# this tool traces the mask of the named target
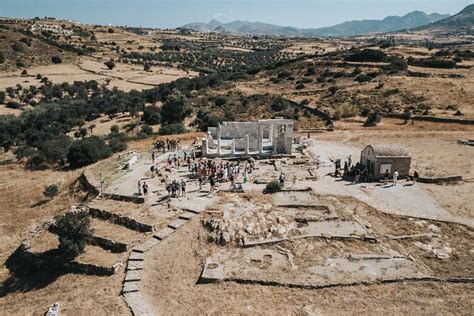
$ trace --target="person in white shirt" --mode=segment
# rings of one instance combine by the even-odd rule
[[[395,172],[393,174],[393,185],[395,186],[397,185],[397,181],[399,174],[397,170],[395,170]]]

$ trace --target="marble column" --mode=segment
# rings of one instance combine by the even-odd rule
[[[250,142],[249,135],[245,135],[245,154],[248,155],[249,153]]]
[[[258,127],[257,144],[257,149],[260,155],[262,153],[263,147],[263,126],[259,124]]]
[[[208,139],[204,138],[202,140],[202,156],[205,157],[208,155]]]
[[[234,155],[235,155],[235,147],[236,147],[235,143],[235,139],[233,139],[231,145],[231,154]]]

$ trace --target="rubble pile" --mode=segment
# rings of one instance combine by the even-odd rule
[[[293,220],[289,220],[284,216],[275,211],[271,211],[271,206],[266,205],[264,206],[246,210],[237,217],[225,216],[222,218],[211,218],[203,220],[203,224],[210,232],[207,239],[211,242],[216,242],[222,244],[235,243],[242,246],[246,240],[250,240],[278,237],[284,237],[288,235],[290,231],[297,228],[296,224]]]

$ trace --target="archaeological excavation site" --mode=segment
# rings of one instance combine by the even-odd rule
[[[0,0],[0,315],[136,315],[281,315],[308,316],[331,315],[474,315],[474,5],[467,0],[408,1],[238,0],[165,1],[157,0]]]

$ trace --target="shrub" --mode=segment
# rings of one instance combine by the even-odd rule
[[[51,60],[54,64],[58,64],[62,63],[62,60],[60,56],[53,56],[52,55]]]
[[[114,153],[126,150],[127,148],[127,144],[126,142],[121,140],[119,137],[114,137],[109,140],[109,146]]]
[[[26,145],[21,145],[23,146],[18,147],[15,152],[15,155],[17,159],[27,158],[32,156],[38,153],[38,151],[34,148],[30,146]]]
[[[59,189],[57,185],[53,184],[48,186],[47,186],[43,192],[43,195],[47,198],[51,199],[55,197],[59,193]]]
[[[228,98],[224,96],[218,96],[215,100],[215,105],[219,107],[221,107],[228,103]]]
[[[110,129],[110,132],[113,134],[118,134],[120,129],[118,125],[112,125]]]
[[[141,129],[141,132],[149,136],[153,135],[153,131],[152,127],[151,127],[148,125],[143,125]]]
[[[367,82],[372,80],[372,77],[365,74],[361,74],[357,75],[354,79],[354,81],[361,83],[363,82]]]
[[[8,108],[15,109],[19,109],[21,108],[21,104],[17,102],[13,101],[11,101],[7,103],[6,106]]]
[[[409,64],[415,66],[430,68],[452,69],[456,67],[456,62],[452,60],[442,59],[431,58],[423,59],[419,59],[409,58]]]
[[[278,112],[286,110],[290,105],[289,101],[280,96],[274,98],[271,105],[271,109],[274,111]]]
[[[12,44],[12,49],[16,52],[23,52],[25,49],[24,44],[19,41],[16,41],[16,42]]]
[[[72,168],[76,168],[88,165],[111,156],[112,150],[106,144],[102,139],[96,136],[89,137],[74,141],[69,149],[67,156],[69,162]]]
[[[31,170],[42,170],[47,169],[47,166],[46,161],[43,155],[41,154],[36,154],[32,156],[31,156],[27,162],[26,167]]]
[[[300,90],[305,88],[305,85],[302,83],[298,83],[300,84],[297,84],[295,88],[296,90]]]
[[[67,260],[72,260],[84,251],[85,247],[92,236],[92,232],[90,226],[90,219],[85,212],[69,212],[56,219],[55,231],[59,238],[59,248],[62,252]]]
[[[264,193],[269,194],[275,193],[281,191],[282,189],[280,182],[278,180],[274,180],[272,181],[266,185],[265,190],[264,188]]]
[[[114,29],[110,28],[108,29],[108,33],[114,33]]]
[[[163,125],[160,127],[159,134],[162,135],[169,135],[186,133],[187,131],[182,123],[176,123],[174,124]]]
[[[6,60],[6,59],[5,55],[3,51],[0,51],[0,64],[3,64]]]
[[[364,124],[364,126],[375,126],[381,121],[381,117],[379,113],[377,112],[370,112],[368,116],[366,121]]]
[[[335,86],[330,86],[332,87],[328,87],[330,88],[328,89],[332,96],[333,95],[339,90],[339,87]]]
[[[360,62],[381,62],[385,60],[387,56],[383,51],[371,49],[365,49],[361,51],[356,51],[345,57],[346,62],[347,61]]]
[[[145,107],[142,119],[146,124],[151,125],[156,125],[160,123],[161,121],[160,109],[154,106],[148,106],[150,107]]]
[[[3,104],[5,102],[6,94],[4,91],[0,91],[0,104]]]
[[[111,59],[103,64],[110,70],[113,70],[111,69],[115,68],[116,65],[113,59]]]
[[[356,107],[354,105],[348,104],[340,104],[336,106],[335,111],[333,117],[336,120],[343,118],[353,117],[353,116],[357,115],[358,111]]]
[[[16,61],[16,65],[18,68],[22,68],[26,66],[26,65],[23,61],[19,60]]]

